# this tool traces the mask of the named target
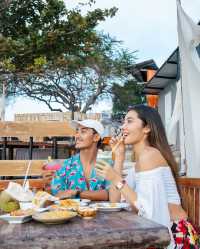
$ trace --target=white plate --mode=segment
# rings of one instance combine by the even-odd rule
[[[129,206],[131,206],[127,203],[114,203],[106,202],[103,202],[99,203],[92,204],[89,206],[95,207],[100,211],[106,212],[121,211],[123,209],[128,209]]]
[[[32,218],[32,216],[31,215],[21,216],[10,216],[10,214],[4,214],[6,215],[1,215],[0,218],[1,219],[6,221],[11,224],[19,224],[27,222],[31,220]]]

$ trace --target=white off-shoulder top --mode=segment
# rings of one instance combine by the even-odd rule
[[[171,224],[169,211],[168,206],[169,203],[176,204],[180,204],[180,197],[178,193],[175,181],[169,166],[161,166],[154,169],[146,171],[139,172],[135,172],[133,168],[129,169],[127,173],[126,180],[128,184],[137,194],[137,200],[135,201],[135,205],[138,209],[138,215],[142,216],[163,225],[168,227],[171,237],[171,242],[167,249],[171,249],[174,248],[174,244],[173,237],[171,233]]]
[[[130,176],[130,174],[127,175],[128,184],[134,189],[137,194],[137,200],[135,201],[135,205],[138,209],[138,215],[143,216],[165,226],[170,227],[170,216],[168,207],[168,203],[180,204],[180,198],[177,189],[175,181],[171,171],[170,167],[166,166],[162,166],[151,170],[139,172],[136,172]]]

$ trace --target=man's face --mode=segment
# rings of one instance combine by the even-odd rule
[[[99,135],[91,128],[89,128],[79,125],[76,131],[75,139],[76,141],[75,148],[78,149],[85,149],[90,148],[93,144],[98,142],[99,138]]]

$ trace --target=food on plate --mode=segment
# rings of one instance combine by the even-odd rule
[[[61,207],[72,208],[72,209],[76,209],[80,206],[79,202],[76,201],[72,199],[63,199],[65,200],[60,200],[59,202]]]
[[[34,211],[33,209],[29,209],[25,210],[17,209],[19,210],[12,211],[10,214],[10,216],[26,216],[31,215],[35,212]]]
[[[13,199],[9,194],[4,191],[2,191],[0,195],[0,209],[4,212],[8,212],[8,213],[15,210],[19,209],[19,202]]]
[[[95,205],[99,208],[117,208],[118,207],[118,203],[102,202],[104,203],[98,203]]]
[[[55,201],[59,199],[55,197],[44,191],[38,191],[34,197],[32,201],[34,207],[36,208],[40,208],[46,206],[44,205],[48,203],[49,204],[50,204]]]
[[[52,210],[56,210],[61,208],[59,205],[55,204],[54,205],[50,205],[50,209]]]
[[[95,216],[97,212],[97,209],[92,207],[79,207],[77,211],[79,215],[81,215],[83,217],[91,217],[91,218]]]
[[[49,219],[47,220],[53,219],[51,220],[56,219],[60,219],[69,218],[75,216],[76,216],[77,213],[75,212],[67,211],[55,210],[57,211],[52,211],[41,213],[39,214],[40,218],[45,219]]]
[[[10,201],[6,203],[0,203],[0,209],[3,211],[8,213],[14,211],[14,210],[18,210],[20,207],[19,208],[19,203],[16,201]]]
[[[110,207],[112,208],[116,208],[117,207],[117,203],[109,203]]]

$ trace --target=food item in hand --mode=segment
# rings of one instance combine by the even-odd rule
[[[97,210],[96,208],[88,207],[81,207],[77,210],[78,212],[78,214],[85,218],[92,218],[96,216]]]

